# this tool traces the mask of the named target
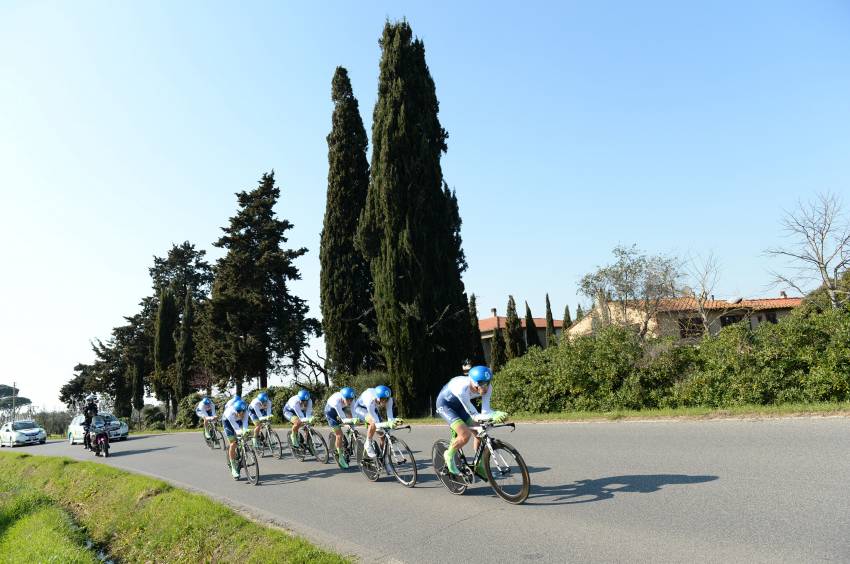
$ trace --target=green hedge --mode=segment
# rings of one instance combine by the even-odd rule
[[[850,401],[850,312],[843,310],[820,310],[809,306],[801,308],[777,324],[764,324],[752,331],[745,322],[725,328],[716,336],[707,336],[695,345],[677,345],[671,340],[641,341],[632,330],[610,326],[592,336],[580,337],[543,350],[534,347],[525,356],[511,361],[497,374],[493,403],[502,409],[515,412],[601,411],[666,407],[728,407],[747,404],[768,405],[791,402]]]

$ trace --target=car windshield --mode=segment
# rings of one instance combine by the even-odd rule
[[[22,421],[18,422],[14,422],[12,425],[13,430],[18,431],[37,428],[36,424],[32,421]]]
[[[102,416],[105,421],[105,422],[110,423],[117,421],[116,417],[110,414],[103,414]]]

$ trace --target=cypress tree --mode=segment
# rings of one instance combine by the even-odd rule
[[[376,323],[371,300],[371,276],[368,263],[355,246],[354,238],[360,215],[364,207],[369,183],[369,167],[366,154],[368,141],[359,110],[358,102],[353,93],[347,70],[338,66],[332,80],[332,99],[334,103],[331,133],[327,136],[329,169],[326,207],[320,247],[320,283],[322,320],[328,360],[332,373],[338,371],[350,374],[374,368],[376,351],[368,330],[374,330]]]
[[[497,327],[494,331],[491,347],[491,355],[490,368],[494,373],[502,367],[507,361],[505,340],[503,335],[504,333],[502,328]]]
[[[577,306],[576,313],[576,322],[580,321],[584,316],[584,313],[581,305],[580,304]]]
[[[546,347],[556,344],[556,334],[552,312],[549,297],[547,292],[546,297]]]
[[[193,369],[195,352],[194,335],[194,301],[190,292],[185,293],[184,307],[180,326],[179,339],[175,357],[174,386],[176,396],[178,401],[191,392],[191,373]]]
[[[517,314],[515,302],[513,296],[509,296],[506,311],[506,323],[504,333],[506,356],[508,360],[521,357],[525,354],[526,350],[525,336],[519,319]]]
[[[174,336],[178,321],[178,315],[173,293],[169,287],[160,292],[159,304],[156,318],[153,357],[154,355],[154,373],[152,381],[154,393],[159,400],[165,402],[167,406],[175,406],[173,383],[170,374],[174,363],[176,346]]]
[[[568,303],[565,307],[562,327],[564,332],[566,332],[568,328],[572,325],[572,321],[570,311]]]
[[[378,95],[373,115],[371,178],[365,207],[358,227],[357,244],[369,261],[374,285],[373,300],[376,312],[379,338],[400,413],[411,415],[430,412],[429,402],[448,378],[460,372],[468,342],[468,310],[460,277],[465,261],[459,247],[460,218],[447,215],[457,209],[456,198],[446,196],[440,164],[441,155],[446,149],[447,134],[440,124],[435,86],[425,61],[425,49],[421,40],[415,39],[407,22],[386,23],[380,42],[382,50]]]
[[[472,366],[483,365],[486,363],[479,325],[479,321],[476,301],[476,297],[473,293],[469,299],[470,336],[469,355],[469,361]]]
[[[214,245],[228,251],[217,263],[212,293],[209,335],[215,342],[213,357],[221,359],[229,373],[228,384],[233,383],[240,394],[244,378],[258,378],[260,388],[266,388],[269,369],[282,369],[285,359],[289,358],[293,371],[300,366],[300,356],[309,336],[319,332],[318,321],[306,318],[307,308],[306,302],[289,292],[288,282],[301,279],[294,260],[306,253],[307,249],[285,249],[286,232],[294,226],[289,221],[277,219],[274,209],[281,192],[275,185],[274,172],[263,174],[257,189],[236,193],[239,208],[227,227],[222,228],[224,234]]]
[[[528,304],[526,300],[525,304],[526,308],[525,321],[525,334],[527,347],[536,346],[542,348],[542,344],[540,341],[538,333]]]

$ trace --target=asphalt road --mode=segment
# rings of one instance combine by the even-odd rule
[[[301,534],[319,544],[370,562],[725,562],[850,562],[850,418],[802,418],[752,421],[747,420],[520,424],[515,433],[495,433],[518,448],[531,468],[532,492],[526,504],[514,507],[497,498],[487,486],[474,486],[462,497],[451,496],[435,477],[429,461],[432,442],[447,434],[444,427],[422,426],[401,435],[415,451],[420,464],[420,483],[411,490],[384,476],[378,483],[368,483],[355,467],[345,473],[332,464],[261,459],[262,482],[257,487],[230,479],[221,450],[209,451],[199,433],[142,436],[114,444],[109,460],[97,459],[80,447],[61,442],[15,449],[49,455],[67,455],[152,475],[206,494]]]

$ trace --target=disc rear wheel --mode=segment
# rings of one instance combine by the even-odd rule
[[[445,464],[444,455],[449,446],[448,442],[444,440],[440,440],[434,443],[432,450],[432,460],[435,472],[443,485],[453,494],[458,495],[464,494],[468,486],[466,482],[459,476],[450,474]],[[456,457],[456,464],[460,464],[460,460]]]
[[[359,467],[364,476],[370,481],[377,481],[380,475],[379,464],[381,463],[377,457],[371,458],[366,456],[365,447],[360,449],[360,457],[358,460]],[[375,446],[373,440],[373,446]]]

